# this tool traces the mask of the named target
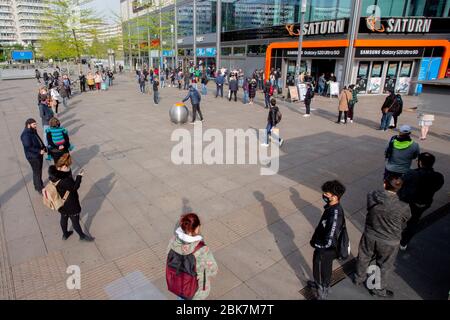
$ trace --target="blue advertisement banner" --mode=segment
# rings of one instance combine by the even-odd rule
[[[12,60],[33,60],[33,58],[34,56],[32,51],[12,51],[11,58],[12,56]]]
[[[438,57],[436,58],[424,58],[422,59],[418,76],[418,81],[429,80],[434,80],[438,78],[438,75],[440,67],[442,60],[442,58]],[[416,94],[418,94],[422,93],[422,84],[417,84],[416,89]]]
[[[197,56],[200,57],[215,57],[217,52],[216,48],[210,47],[212,48],[197,48]]]
[[[175,56],[175,51],[173,50],[163,50],[163,57],[171,57]]]

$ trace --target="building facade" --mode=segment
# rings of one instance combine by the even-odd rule
[[[362,93],[379,94],[393,89],[401,93],[414,93],[421,89],[411,83],[417,80],[446,77],[450,57],[449,30],[450,0],[308,0],[305,16],[304,34],[301,71],[307,72],[317,79],[323,72],[327,77],[333,72],[342,85],[357,83]],[[264,69],[267,76],[272,68],[281,69],[283,88],[293,84],[298,53],[298,38],[301,13],[300,0],[221,0],[222,29],[221,34],[221,67],[243,69],[248,76],[256,69]],[[213,0],[197,0],[197,37],[196,41],[198,62],[203,65],[214,65],[216,56],[216,23],[217,3]],[[176,5],[178,33],[177,41],[179,60],[193,62],[193,0],[184,1],[179,0]],[[163,9],[175,11],[175,7],[172,3]]]
[[[35,44],[38,39],[45,33],[45,29],[42,28],[41,23],[43,15],[48,6],[45,0],[0,0],[0,44],[7,45],[17,44],[26,45]]]

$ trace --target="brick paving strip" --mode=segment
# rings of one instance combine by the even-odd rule
[[[11,300],[15,299],[15,294],[13,281],[7,251],[6,242],[2,217],[1,207],[0,209],[0,300]]]

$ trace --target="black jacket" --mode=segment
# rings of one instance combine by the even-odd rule
[[[440,173],[436,172],[431,168],[419,168],[417,169],[411,170],[402,177],[403,185],[398,194],[401,200],[410,203],[414,203],[422,205],[431,205],[433,201],[433,197],[436,192],[441,189],[444,183],[444,176]]]
[[[42,156],[40,152],[45,149],[43,143],[38,136],[38,134],[35,130],[27,128],[25,128],[22,133],[20,137],[23,145],[25,155],[28,160],[37,159]]]
[[[81,206],[79,200],[78,189],[80,188],[82,177],[78,175],[74,181],[71,171],[67,172],[60,171],[56,169],[57,168],[53,165],[49,167],[49,180],[54,183],[59,182],[56,188],[61,198],[65,195],[66,191],[69,191],[69,195],[63,206],[59,210],[60,214],[71,215],[78,215],[81,211]]]
[[[310,104],[312,99],[312,89],[310,88],[308,88],[306,94],[305,93],[304,103],[306,104]]]
[[[233,79],[234,80],[230,80],[229,85],[229,90],[232,91],[238,91],[238,84],[237,80]]]
[[[344,221],[344,213],[343,209],[340,204],[335,204],[337,205],[331,206],[327,205],[318,225],[316,228],[314,233],[310,242],[311,246],[316,249],[337,249],[338,237],[342,229]]]
[[[364,234],[370,238],[385,242],[386,244],[393,245],[397,245],[400,243],[402,232],[406,226],[407,221],[411,218],[411,212],[408,204],[400,200],[397,194],[395,193],[384,190],[379,190],[368,193],[367,197],[367,207],[368,213],[366,219]]]
[[[42,104],[39,104],[39,108],[40,116],[42,121],[42,125],[49,125],[49,121],[54,115],[53,110],[48,105],[44,104],[40,103]]]
[[[279,111],[279,108],[276,106],[271,106],[269,111],[268,118],[268,122],[271,123],[272,127],[274,127],[278,124],[276,116]]]

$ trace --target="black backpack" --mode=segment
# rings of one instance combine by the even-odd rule
[[[350,243],[348,233],[346,228],[345,219],[344,217],[344,220],[342,228],[340,233],[338,236],[337,249],[337,253],[338,259],[344,260],[348,258],[350,253]]]

